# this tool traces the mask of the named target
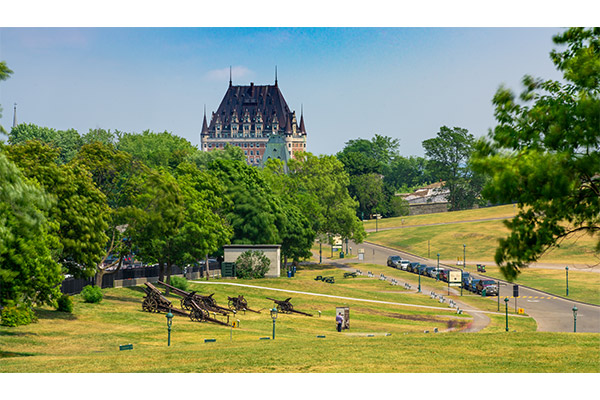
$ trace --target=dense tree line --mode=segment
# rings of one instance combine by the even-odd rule
[[[281,244],[284,260],[297,262],[311,255],[310,249],[316,237],[338,235],[359,241],[364,237],[364,231],[356,215],[356,204],[348,193],[348,177],[341,163],[335,157],[306,155],[289,163],[289,174],[284,174],[282,165],[272,161],[264,170],[247,165],[241,149],[230,147],[208,153],[200,151],[186,140],[167,132],[156,133],[149,131],[138,134],[96,129],[82,135],[73,130],[62,131],[30,124],[20,124],[8,132],[8,144],[0,144],[0,268],[0,304],[55,304],[59,284],[65,274],[82,277],[95,277],[98,285],[110,267],[120,268],[125,257],[134,257],[142,262],[159,264],[161,279],[170,280],[172,266],[194,263],[220,252],[225,243],[259,244],[270,243]]]

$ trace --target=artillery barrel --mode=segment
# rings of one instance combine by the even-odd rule
[[[161,281],[157,281],[157,283],[162,285],[168,288],[174,292],[176,294],[185,297],[189,295],[190,293],[180,289]]]

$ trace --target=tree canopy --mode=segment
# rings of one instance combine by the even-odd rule
[[[597,236],[600,226],[600,28],[570,28],[553,38],[555,45],[566,45],[566,49],[551,51],[551,57],[557,69],[563,73],[564,82],[538,79],[528,76],[523,77],[524,88],[519,101],[511,90],[501,87],[493,98],[497,125],[486,138],[479,141],[473,165],[477,170],[490,175],[491,179],[482,193],[493,202],[516,202],[520,212],[505,225],[512,231],[507,238],[501,240],[494,258],[508,279],[514,279],[527,264],[535,261],[550,248],[560,245],[565,238],[578,234]],[[600,240],[594,251],[600,251]]]
[[[58,250],[59,244],[53,233],[58,229],[57,225],[48,220],[45,215],[53,205],[53,201],[39,186],[28,180],[0,149],[0,220],[0,305],[42,303],[51,304],[60,293],[58,287],[63,278],[60,266],[53,258],[52,252]]]

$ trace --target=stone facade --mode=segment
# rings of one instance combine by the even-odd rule
[[[263,245],[223,245],[224,253],[224,262],[235,262],[240,255],[248,250],[257,251],[262,251],[270,260],[269,270],[264,277],[280,277],[281,245],[271,245],[265,244]]]

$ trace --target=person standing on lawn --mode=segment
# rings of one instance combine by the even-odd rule
[[[340,311],[336,317],[337,329],[338,332],[341,332],[342,330],[343,320],[344,320],[342,315]]]

